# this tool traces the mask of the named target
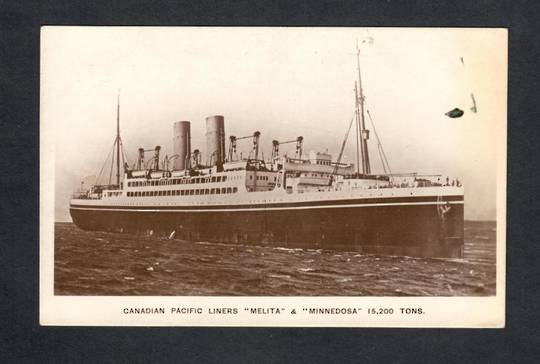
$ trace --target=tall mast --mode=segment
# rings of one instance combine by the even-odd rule
[[[369,157],[369,153],[367,143],[368,138],[369,140],[369,130],[365,129],[364,108],[364,97],[362,84],[361,80],[360,61],[360,49],[358,45],[358,39],[356,44],[357,48],[357,58],[358,80],[358,96],[356,100],[356,111],[359,116],[359,124],[361,143],[360,141],[362,160],[362,170],[363,174],[369,174],[371,173]]]
[[[119,187],[120,185],[120,121],[119,117],[120,113],[120,109],[119,98],[120,90],[118,91],[117,100],[117,125],[116,146],[116,153],[117,167],[117,171],[116,175],[117,179],[116,183]]]
[[[355,113],[354,117],[355,121],[356,145],[356,173],[359,174],[360,172],[360,154],[359,139],[360,141],[359,120],[358,99],[359,99],[358,92],[358,85],[356,81],[355,83],[355,89],[354,87],[355,95]],[[363,165],[363,161],[362,159],[362,163]]]

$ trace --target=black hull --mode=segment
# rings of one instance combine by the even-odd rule
[[[117,231],[136,233],[160,233],[169,234],[174,231],[177,239],[259,245],[271,245],[295,248],[350,250],[375,254],[454,258],[461,258],[463,254],[464,232],[463,203],[452,203],[451,208],[447,213],[441,213],[440,204],[413,204],[402,203],[394,205],[379,205],[324,208],[309,207],[274,210],[270,209],[250,209],[223,211],[179,211],[172,208],[156,211],[140,211],[141,209],[128,209],[116,210],[104,208],[94,209],[71,208],[70,212],[75,224],[84,230]],[[461,197],[450,199],[454,201],[464,201]]]

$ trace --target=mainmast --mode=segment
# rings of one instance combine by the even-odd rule
[[[360,164],[362,163],[363,166],[363,160],[362,158],[362,162],[360,162],[360,151],[359,142],[360,138],[359,117],[358,98],[359,100],[358,91],[358,84],[356,81],[354,90],[355,94],[355,111],[354,118],[355,122],[356,142],[356,174],[360,174]]]
[[[119,187],[120,185],[120,118],[119,120],[120,110],[119,97],[120,91],[118,91],[117,100],[117,129],[116,142],[115,140],[116,146],[116,151],[117,171],[116,175],[117,179],[116,183]]]
[[[357,42],[357,59],[358,81],[358,89],[356,93],[356,104],[357,126],[359,130],[360,138],[360,148],[362,159],[362,174],[369,174],[371,173],[369,157],[369,153],[367,143],[368,138],[369,140],[369,130],[365,129],[364,106],[364,97],[361,79],[360,62],[360,49]]]

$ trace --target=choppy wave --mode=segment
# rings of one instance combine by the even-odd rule
[[[57,223],[55,227],[55,293],[59,295],[185,295],[318,296],[482,296],[495,294],[496,257],[495,252],[495,222],[466,222],[464,259],[445,259],[366,255],[352,252],[317,249],[297,249],[200,242],[187,242],[181,240],[113,233],[82,231],[72,224]]]

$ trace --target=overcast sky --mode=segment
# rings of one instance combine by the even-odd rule
[[[172,125],[174,121],[188,120],[192,122],[192,147],[205,151],[205,116],[224,114],[226,135],[244,136],[260,130],[263,154],[270,155],[272,139],[289,140],[303,135],[305,152],[328,150],[336,158],[354,108],[354,83],[357,77],[355,43],[371,36],[373,44],[362,43],[362,74],[367,106],[374,120],[393,172],[415,172],[456,177],[465,183],[466,219],[495,219],[496,163],[506,125],[506,33],[501,30],[473,29],[321,28],[249,28],[47,27],[42,30],[42,101],[41,128],[54,128],[56,221],[69,221],[69,197],[84,176],[98,174],[112,146],[116,130],[116,94],[121,88],[121,131],[124,144],[132,164],[138,147],[152,148],[161,144],[164,154],[172,154]],[[382,172],[372,131],[370,150],[373,173]],[[354,138],[349,138],[343,161],[355,162]],[[465,110],[464,116],[454,120],[444,115],[455,107]],[[471,113],[471,91],[475,96],[479,113]],[[249,152],[250,142],[239,142],[239,151]],[[280,150],[294,152],[293,144]]]

